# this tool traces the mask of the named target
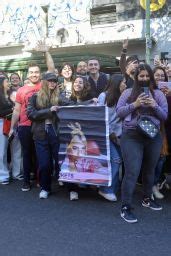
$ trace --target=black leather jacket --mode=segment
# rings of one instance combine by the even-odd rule
[[[51,106],[48,107],[50,108],[41,109],[37,107],[36,102],[37,94],[34,94],[29,100],[27,108],[27,113],[28,117],[32,122],[32,127],[33,139],[44,140],[46,136],[45,125],[45,121],[46,119],[50,119],[52,121],[52,125],[54,129],[56,136],[58,136],[58,127],[59,119],[57,116],[56,112],[51,112],[50,109]],[[61,99],[59,102],[60,105],[68,105],[69,103],[66,98],[62,101]]]
[[[5,99],[4,97],[0,96],[0,118],[5,118],[10,120],[11,119],[14,105],[10,99]]]

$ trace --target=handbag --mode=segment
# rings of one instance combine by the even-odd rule
[[[149,138],[153,139],[158,134],[159,130],[159,129],[156,125],[151,119],[149,116],[141,115],[140,116],[137,123],[137,127],[140,132],[145,135]]]

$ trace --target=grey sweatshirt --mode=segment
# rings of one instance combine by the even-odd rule
[[[109,134],[114,133],[118,137],[120,137],[122,133],[122,123],[121,119],[117,116],[116,111],[116,106],[112,107],[108,107],[109,119]],[[106,93],[104,92],[100,94],[98,98],[98,104],[101,105],[106,105],[105,102],[106,97]]]

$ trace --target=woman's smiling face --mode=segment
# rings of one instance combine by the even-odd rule
[[[73,74],[71,67],[69,65],[65,65],[62,70],[61,75],[66,79],[70,79],[72,76],[72,72]]]
[[[75,92],[79,92],[83,90],[84,86],[84,83],[82,78],[79,77],[75,79],[73,86],[73,88]]]

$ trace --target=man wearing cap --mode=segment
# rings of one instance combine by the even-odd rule
[[[28,101],[31,96],[35,93],[38,92],[41,86],[40,80],[41,72],[40,74],[40,69],[38,65],[34,63],[33,63],[29,65],[28,72],[28,76],[29,83],[18,89],[16,96],[15,107],[13,112],[10,131],[9,136],[13,134],[15,128],[18,124],[18,135],[21,143],[23,154],[23,165],[24,183],[22,189],[22,191],[29,191],[30,189],[30,172],[34,169],[36,168],[35,163],[35,159],[33,159],[35,155],[34,152],[34,145],[32,137],[31,128],[31,121],[28,119],[26,110],[27,110]]]

